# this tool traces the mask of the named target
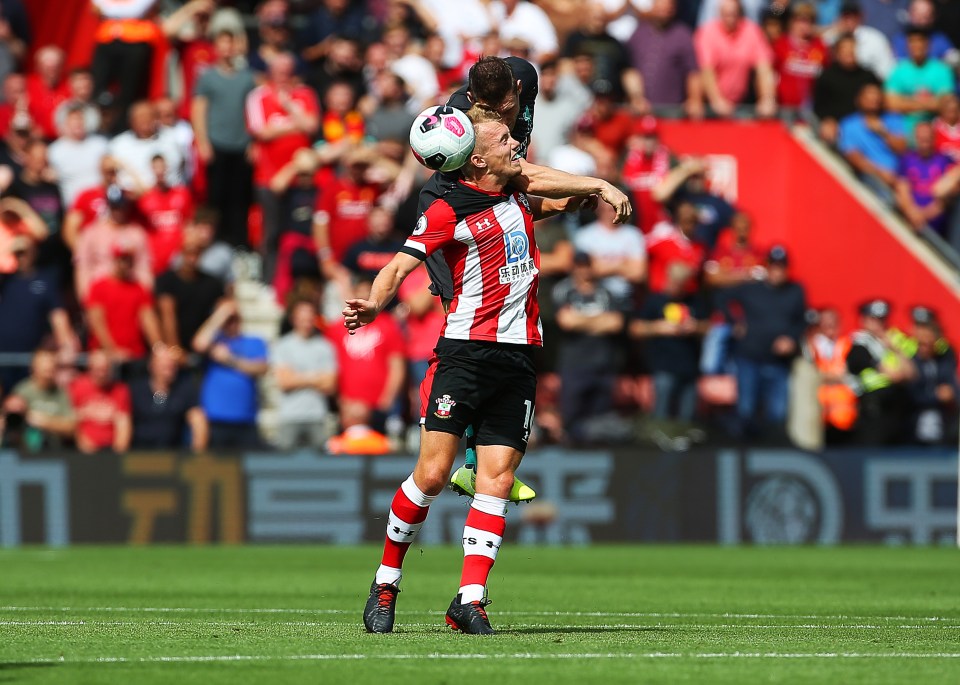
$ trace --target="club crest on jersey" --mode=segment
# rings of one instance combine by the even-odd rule
[[[524,193],[517,193],[516,197],[519,202],[523,207],[526,213],[532,213],[532,211],[527,198]]]
[[[425,215],[421,215],[417,222],[416,226],[412,234],[413,236],[417,236],[421,235],[426,232],[427,228],[427,219]]]
[[[437,418],[444,419],[450,419],[452,408],[458,403],[447,394],[444,395],[436,399],[437,409],[434,414]]]

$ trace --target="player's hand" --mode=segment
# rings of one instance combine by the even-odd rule
[[[606,182],[600,192],[600,199],[614,208],[616,215],[614,223],[619,224],[625,223],[631,216],[633,212],[632,206],[627,195],[611,184]]]
[[[344,326],[351,335],[359,328],[372,322],[379,313],[379,309],[375,303],[368,300],[355,299],[345,300],[346,304],[342,312],[344,319]]]

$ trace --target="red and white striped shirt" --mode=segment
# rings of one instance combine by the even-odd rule
[[[420,218],[415,229],[401,250],[423,261],[440,248],[453,276],[454,294],[441,335],[448,339],[486,341],[502,343],[542,346],[542,330],[537,299],[538,278],[540,258],[534,235],[532,211],[524,194],[487,193],[460,182],[456,187],[432,203]]]

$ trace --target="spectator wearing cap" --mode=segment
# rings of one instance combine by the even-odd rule
[[[68,395],[56,382],[57,358],[53,352],[42,350],[34,354],[31,362],[29,378],[19,382],[5,398],[0,416],[0,441],[6,447],[18,447],[34,452],[44,449],[59,448],[64,444],[72,441],[76,425],[76,417]],[[15,428],[14,424],[20,424],[20,433],[18,441],[11,434]]]
[[[895,195],[898,207],[916,231],[931,229],[943,236],[947,235],[948,206],[952,205],[953,197],[936,197],[933,189],[954,163],[952,159],[943,154],[936,152],[934,145],[934,133],[932,125],[926,122],[919,122],[914,130],[915,148],[901,156]]]
[[[814,82],[821,73],[829,60],[828,50],[816,33],[816,18],[817,12],[814,6],[806,1],[790,5],[786,32],[773,44],[774,60],[774,68],[778,75],[777,100],[781,106],[809,108],[812,102],[812,93]]]
[[[42,136],[50,141],[56,138],[58,133],[54,117],[55,110],[68,96],[67,83],[63,77],[65,56],[61,48],[50,45],[39,48],[34,55],[34,71],[27,76],[27,95],[29,104],[28,111],[40,129]]]
[[[672,105],[682,105],[687,115],[697,120],[704,115],[704,98],[702,82],[690,28],[676,19],[676,0],[654,0],[648,14],[637,23],[637,27],[627,43],[633,66],[641,75],[645,99],[655,106]]]
[[[891,40],[892,48],[897,59],[901,60],[910,58],[910,50],[908,46],[910,27],[914,27],[926,31],[929,37],[929,54],[932,58],[943,61],[949,64],[954,64],[959,56],[956,47],[946,34],[936,28],[937,11],[933,0],[910,0],[906,20],[906,29],[897,33]]]
[[[42,346],[46,338],[51,337],[62,358],[70,359],[78,346],[77,338],[71,326],[69,317],[60,297],[60,282],[54,269],[36,267],[37,248],[34,239],[21,233],[13,238],[8,250],[16,262],[16,271],[0,277],[0,321],[8,322],[0,327],[0,353],[30,354]],[[23,367],[0,367],[0,389],[10,389],[25,376]],[[4,198],[0,203],[0,245],[4,236],[3,217],[7,212],[1,208],[10,201]],[[0,260],[4,256],[0,246]]]
[[[155,276],[167,270],[173,256],[179,252],[182,246],[184,226],[192,217],[194,210],[193,198],[188,188],[182,184],[174,186],[169,185],[165,157],[158,155],[153,158],[151,167],[157,183],[137,199],[138,214],[142,217],[149,236],[152,269]]]
[[[813,92],[813,109],[820,122],[819,134],[828,144],[835,145],[839,135],[839,121],[857,111],[857,94],[866,84],[881,85],[875,73],[858,64],[855,55],[856,43],[852,34],[843,34],[833,45],[833,58],[814,83]]]
[[[43,241],[48,235],[48,230],[42,218],[23,200],[15,197],[0,198],[0,274],[10,274],[18,270],[18,260],[14,248],[17,244],[16,240],[20,235],[36,243]]]
[[[185,160],[175,132],[171,129],[160,125],[155,105],[148,101],[139,101],[131,106],[129,114],[129,129],[113,138],[109,145],[109,154],[118,160],[135,175],[136,179],[131,178],[129,173],[121,173],[119,181],[127,190],[135,190],[138,181],[147,187],[152,187],[157,181],[152,168],[152,159],[159,154],[167,161],[167,183],[172,186],[183,184],[183,168]]]
[[[938,117],[933,121],[934,133],[934,145],[937,152],[947,155],[956,163],[960,163],[960,98],[954,94],[948,94],[941,97],[938,112]]]
[[[538,160],[548,160],[555,150],[566,144],[574,127],[589,104],[589,97],[584,97],[585,90],[573,80],[561,78],[558,62],[550,61],[541,65],[540,71],[538,96],[536,100],[536,126],[531,133],[533,145],[532,150]]]
[[[668,147],[660,141],[658,121],[651,115],[647,115],[635,120],[630,136],[627,141],[627,152],[621,174],[624,185],[631,191],[639,226],[645,235],[649,233],[657,223],[664,218],[661,202],[654,196],[653,192],[667,176],[675,161]]]
[[[862,86],[857,98],[858,112],[846,117],[840,122],[838,148],[859,178],[887,204],[892,205],[894,200],[892,190],[896,182],[896,173],[899,166],[899,155],[906,150],[905,126],[901,115],[884,111],[883,94],[880,88],[872,83]]]
[[[615,379],[623,364],[623,351],[618,337],[624,326],[624,313],[630,306],[629,302],[606,287],[597,275],[593,257],[585,252],[578,252],[574,257],[571,276],[557,284],[552,293],[560,335],[557,369],[561,380],[560,407],[564,428],[568,438],[575,442],[582,442],[587,438],[586,425],[589,420],[609,413],[612,409]]]
[[[106,218],[97,220],[82,232],[78,238],[74,255],[74,271],[76,291],[81,301],[85,300],[92,283],[113,273],[115,269],[114,246],[121,244],[133,257],[132,273],[135,280],[148,289],[152,287],[153,281],[149,243],[146,231],[132,220],[132,203],[128,195],[118,186],[111,186],[107,191],[108,214]]]
[[[755,22],[744,17],[740,0],[719,0],[719,18],[700,25],[693,38],[707,101],[714,112],[723,118],[732,115],[736,106],[749,103],[751,84],[756,94],[756,111],[759,116],[773,116],[776,111],[776,79],[772,67],[773,53],[760,28]]]
[[[775,245],[768,253],[765,277],[761,280],[751,280],[724,291],[719,300],[734,328],[737,387],[737,409],[739,434],[752,435],[765,431],[774,436],[782,435],[786,420],[791,364],[799,352],[799,345],[806,328],[804,287],[788,279],[788,253],[783,246]]]
[[[162,342],[160,328],[151,291],[136,279],[134,272],[135,248],[123,242],[123,238],[115,238],[112,248],[112,274],[92,281],[83,303],[89,328],[91,332],[88,342],[90,350],[104,349],[113,361],[120,362],[141,359],[146,355],[148,347]]]
[[[59,129],[63,133],[48,148],[50,167],[56,175],[64,206],[71,207],[80,192],[101,182],[101,161],[107,152],[108,143],[104,137],[93,133],[88,129],[86,119],[86,110],[83,104],[73,103],[66,111]]]
[[[662,292],[667,286],[667,268],[672,263],[682,263],[688,266],[694,273],[699,274],[705,255],[705,250],[703,245],[694,241],[694,237],[699,225],[698,213],[695,205],[684,199],[670,205],[667,218],[656,224],[646,238],[646,242],[649,259],[649,288],[651,292]],[[691,293],[697,289],[697,279],[690,279],[685,282]]]
[[[690,282],[696,275],[696,271],[680,261],[668,264],[665,289],[657,293],[651,293],[644,301],[630,325],[629,331],[632,338],[644,341],[644,358],[652,376],[655,396],[652,414],[658,420],[674,419],[689,422],[695,417],[701,341],[709,326],[709,308],[698,294],[690,292]]]
[[[892,444],[901,437],[907,412],[906,385],[916,377],[916,368],[907,355],[900,350],[887,333],[886,324],[890,311],[889,305],[885,300],[877,299],[865,303],[860,309],[861,328],[853,334],[851,348],[847,358],[847,371],[856,377],[860,408],[856,430],[856,439],[859,444],[874,445]]]
[[[282,208],[280,200],[269,188],[270,181],[293,157],[298,149],[309,147],[319,128],[319,107],[316,97],[311,89],[294,81],[294,60],[292,55],[283,53],[274,57],[269,64],[269,77],[266,82],[249,93],[246,100],[246,115],[247,125],[254,139],[254,173],[253,178],[256,199],[263,213],[263,234],[261,244],[261,253],[264,259],[264,276],[268,282],[273,279]]]
[[[885,81],[885,90],[887,106],[890,110],[904,115],[908,132],[912,132],[913,128],[919,121],[930,120],[937,112],[939,96],[954,92],[955,88],[955,79],[951,68],[939,59],[932,58],[929,53],[930,37],[927,29],[911,27],[907,31],[907,41],[908,57],[899,61]]]
[[[200,452],[206,449],[208,441],[208,427],[206,418],[199,406],[198,390],[194,377],[180,371],[178,351],[160,345],[152,350],[147,366],[147,373],[132,380],[129,385],[133,426],[132,445],[135,449],[156,450],[180,450],[187,447],[194,452]]]
[[[235,300],[228,299],[221,302],[194,337],[192,345],[195,352],[208,356],[200,394],[200,405],[209,422],[210,430],[209,447],[216,449],[257,447],[261,442],[257,426],[258,401],[257,380],[268,372],[268,356],[266,343],[261,338],[242,334],[239,312]]]
[[[887,37],[870,23],[865,23],[861,4],[855,0],[845,0],[840,9],[840,14],[835,25],[824,32],[823,39],[831,46],[843,35],[852,35],[855,42],[855,55],[857,63],[863,68],[871,71],[881,80],[886,79],[896,64],[896,60]],[[870,2],[871,6],[881,4]]]
[[[531,46],[533,60],[538,63],[557,57],[559,46],[556,30],[545,11],[528,0],[492,0],[488,6],[493,26],[497,27],[500,38],[504,41],[519,38]]]
[[[665,204],[683,201],[692,203],[696,207],[698,226],[692,237],[708,251],[713,249],[723,229],[729,226],[736,209],[724,198],[718,194],[711,192],[707,178],[708,167],[705,159],[697,158],[688,158],[673,168],[652,191],[652,199]]]
[[[575,251],[590,255],[594,275],[608,292],[622,302],[631,302],[638,287],[647,279],[647,256],[646,241],[641,231],[631,224],[616,224],[614,210],[605,203],[600,203],[596,210],[596,221],[579,229],[573,237]]]

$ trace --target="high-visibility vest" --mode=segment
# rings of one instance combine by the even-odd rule
[[[849,384],[841,382],[821,383],[818,392],[818,399],[823,410],[824,421],[840,430],[851,430],[858,416],[858,401],[856,392]],[[826,357],[820,354],[816,346],[810,345],[814,362],[821,373],[842,376],[847,374],[846,359],[852,345],[849,337],[843,336],[836,341],[832,356]]]

